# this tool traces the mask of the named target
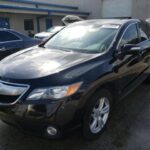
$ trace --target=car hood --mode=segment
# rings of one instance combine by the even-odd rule
[[[34,48],[20,52],[14,54],[4,59],[0,62],[0,77],[4,78],[17,79],[33,79],[51,75],[52,74],[54,74],[66,69],[84,62],[97,56],[96,54],[90,54],[73,52],[69,52],[60,50],[48,49],[36,47],[34,47]]]

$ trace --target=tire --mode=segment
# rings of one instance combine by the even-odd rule
[[[110,117],[111,112],[112,98],[111,94],[108,90],[104,89],[101,89],[101,90],[95,93],[91,98],[91,99],[88,104],[86,108],[85,113],[83,119],[83,136],[88,140],[93,140],[99,137],[103,132],[106,127],[107,124]],[[105,108],[105,111],[102,111],[101,107],[104,108]],[[102,114],[106,111],[107,112],[108,110],[108,114]],[[96,122],[96,120],[100,120]],[[104,104],[101,103],[103,103],[104,100]],[[101,106],[103,105],[103,107]],[[107,109],[106,107],[107,105]],[[97,126],[97,130],[96,128]]]

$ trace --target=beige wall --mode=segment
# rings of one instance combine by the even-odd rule
[[[91,14],[89,18],[101,18],[101,0],[41,0],[43,1],[39,0],[32,0],[38,2],[42,2],[56,4],[69,5],[73,6],[77,6],[79,7],[79,11],[86,11],[91,12]]]
[[[40,32],[45,31],[46,27],[45,20],[45,18],[41,18],[40,21]]]
[[[24,19],[33,19],[34,21],[34,30],[31,32],[35,34],[36,32],[37,34],[37,26],[36,17],[40,15],[21,14],[17,14],[13,13],[15,14],[9,13],[0,13],[0,17],[9,18],[10,26],[10,28],[20,32],[26,35],[28,35],[28,32],[24,30]],[[45,31],[46,29],[46,18],[49,18],[53,20],[53,26],[62,25],[62,24],[61,20],[63,16],[52,16],[48,17],[45,17],[40,19],[40,31]]]
[[[13,29],[27,35],[28,33],[28,32],[24,30],[24,19],[34,19],[34,31],[31,32],[36,33],[37,33],[37,24],[36,17],[38,16],[47,15],[47,12],[35,12],[14,10],[4,9],[0,9],[0,17],[2,17],[9,18],[10,26]],[[31,0],[33,1],[54,4],[75,6],[79,7],[79,10],[76,10],[66,9],[65,10],[76,11],[83,11],[91,12],[91,14],[90,18],[99,18],[101,17],[100,12],[101,12],[100,7],[101,0],[70,0],[47,0]],[[61,19],[66,15],[53,13],[53,15],[48,17],[49,19],[50,17],[53,21],[53,25],[55,26],[58,25],[62,25]],[[36,6],[34,5],[25,4],[19,3],[14,3],[2,1],[0,1],[1,6],[2,5],[6,5],[21,6],[23,6],[32,8]],[[45,19],[47,18],[41,18],[40,21],[40,31],[42,31],[46,30],[46,23]],[[63,8],[60,8],[52,7],[49,9],[54,9],[63,10],[65,9]],[[40,8],[48,8],[50,7],[44,6],[40,6]],[[8,12],[10,13],[7,13]]]
[[[62,25],[62,24],[61,20],[63,16],[62,17],[60,16],[53,16],[49,17],[45,17],[40,19],[40,32],[43,31],[47,30],[46,29],[46,19],[49,19],[47,18],[52,19],[53,26],[58,26]]]
[[[35,33],[37,32],[36,17],[36,15],[22,14],[14,14],[4,13],[0,13],[0,17],[10,18],[9,19],[10,25],[10,28],[20,32],[27,35],[28,32],[24,30],[24,19],[34,19],[34,30],[31,32]]]

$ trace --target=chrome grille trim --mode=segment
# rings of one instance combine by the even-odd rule
[[[3,83],[0,83],[0,95],[4,95],[15,96],[21,95],[26,89],[26,87],[16,86],[7,85]]]
[[[20,93],[20,95],[14,102],[10,103],[1,103],[0,101],[0,106],[10,106],[16,104],[27,91],[29,90],[30,86],[31,85],[25,84],[21,84],[9,82],[4,81],[0,80],[0,84],[2,84],[7,88],[8,87],[12,87],[13,89],[13,87],[17,88],[15,87],[20,88],[18,87],[23,88],[24,88],[24,92],[23,90],[21,95]],[[13,95],[9,95],[8,96],[12,96]],[[2,94],[0,92],[1,96]],[[3,94],[4,95],[6,95],[7,96],[6,94]]]

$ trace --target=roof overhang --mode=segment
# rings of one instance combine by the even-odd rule
[[[90,13],[88,12],[79,11],[78,9],[79,8],[75,6],[63,5],[53,4],[47,3],[37,2],[29,0],[0,0],[0,12],[17,13],[37,14],[48,15],[76,15],[84,17],[86,17],[90,15]]]
[[[25,4],[33,5],[44,6],[52,7],[59,8],[70,9],[74,10],[78,10],[78,7],[76,6],[65,5],[59,4],[46,3],[33,1],[29,0],[0,0],[0,1],[4,1],[6,5],[6,2],[16,3]]]
[[[29,13],[30,10],[30,13],[35,14],[42,14],[40,13],[44,14],[48,14],[48,15],[52,14],[50,15],[54,14],[58,14],[65,15],[72,14],[82,16],[88,16],[91,14],[88,12],[84,12],[74,11],[62,10],[52,9],[36,8],[23,7],[17,6],[1,5],[0,6],[0,11],[1,9],[5,11],[3,12],[12,12],[13,14],[14,10],[18,10],[17,11],[19,10],[19,12],[28,13]]]

